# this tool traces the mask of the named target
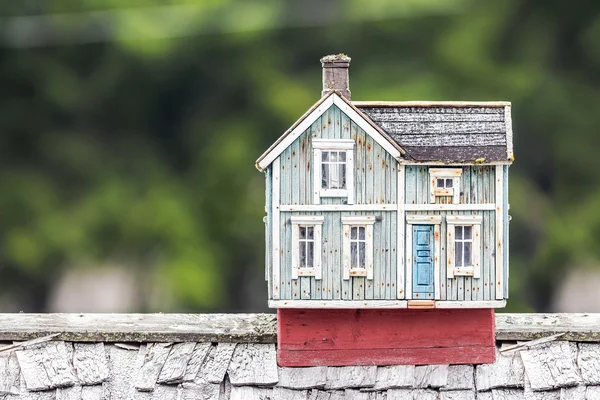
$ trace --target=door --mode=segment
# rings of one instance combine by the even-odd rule
[[[412,225],[412,230],[413,246],[412,253],[413,265],[412,278],[413,282],[412,290],[414,299],[433,299],[434,295],[434,240],[434,225]]]

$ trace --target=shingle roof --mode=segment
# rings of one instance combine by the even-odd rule
[[[352,102],[356,106],[381,128],[406,151],[405,158],[420,162],[435,162],[454,163],[473,162],[478,159],[482,159],[486,162],[504,162],[511,161],[512,153],[512,137],[510,115],[510,103],[503,102]]]
[[[281,368],[276,365],[275,318],[271,315],[122,315],[116,316],[58,315],[36,316],[17,314],[0,316],[0,340],[29,339],[43,333],[60,332],[59,339],[20,347],[13,351],[0,351],[0,400],[32,399],[179,399],[251,400],[255,399],[328,400],[345,399],[364,400],[427,399],[445,400],[464,399],[600,399],[600,344],[597,336],[600,331],[600,315],[497,315],[498,352],[496,363],[487,365],[429,365]],[[542,337],[552,333],[566,333],[558,340],[531,347],[526,345],[503,354],[499,351],[518,340]]]

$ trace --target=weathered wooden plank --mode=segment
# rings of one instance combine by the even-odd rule
[[[198,374],[201,367],[208,355],[212,348],[212,344],[209,342],[202,343],[197,343],[194,348],[191,354],[187,364],[185,370],[182,380],[185,382],[190,382],[194,380]]]
[[[399,388],[410,388],[414,387],[415,379],[415,365],[397,365],[395,366],[389,366],[379,367],[377,370],[376,381],[373,388],[375,390],[383,390]]]
[[[15,351],[8,353],[0,354],[0,395],[10,394],[15,395],[19,395],[20,369]]]
[[[236,344],[228,343],[218,343],[217,346],[213,347],[206,358],[198,374],[198,376],[211,383],[222,383],[228,368],[236,346]]]
[[[600,385],[600,345],[595,343],[594,344],[586,343],[578,343],[579,350],[577,360],[577,364],[580,369],[583,382],[587,385]]]
[[[81,400],[106,400],[110,399],[108,393],[106,389],[106,385],[94,385],[90,386],[81,386]]]
[[[186,372],[187,366],[190,360],[196,344],[194,341],[174,344],[161,370],[156,383],[173,383],[182,381]]]
[[[432,133],[420,133],[398,134],[394,137],[405,146],[506,146],[506,137],[504,133],[441,133],[437,131]],[[429,126],[435,130],[438,127]],[[452,125],[456,127],[453,123]]]
[[[243,386],[237,387],[233,386],[231,391],[230,400],[268,400],[272,398],[273,389],[269,388],[260,388],[252,386]],[[192,398],[196,400],[196,397]]]
[[[202,379],[197,379],[193,382],[184,382],[181,386],[179,400],[212,400],[229,399],[229,396],[224,396],[226,389],[232,390],[229,384],[227,387],[227,380],[224,384],[218,383],[210,383]]]
[[[103,342],[90,344],[84,343],[74,343],[74,351],[73,364],[80,384],[85,385],[91,385],[103,382],[109,378],[108,362]]]
[[[439,388],[447,385],[448,373],[448,365],[424,365],[422,366],[417,366],[415,369],[415,387],[420,388]]]
[[[281,175],[280,156],[273,161],[271,168],[272,172],[272,205],[271,210],[272,214],[271,218],[272,224],[271,240],[272,246],[272,253],[271,257],[272,269],[272,285],[271,289],[273,299],[277,299],[281,298],[283,282],[281,280],[281,237],[280,216],[281,194]]]
[[[405,297],[405,293],[404,289],[405,285],[405,268],[404,264],[405,244],[405,213],[406,193],[405,189],[406,179],[406,170],[403,165],[397,164],[397,178],[396,182],[397,186],[397,199],[398,207],[395,221],[396,223],[396,266],[395,270],[396,276],[396,299],[402,299]]]
[[[475,160],[482,159],[487,163],[506,162],[506,146],[454,146],[450,147],[430,146],[409,146],[403,145],[401,141],[397,141],[406,151],[409,156],[417,162],[430,164],[435,163],[442,163],[446,165],[453,163],[473,163]]]
[[[524,389],[492,389],[492,400],[525,400]]]
[[[504,173],[503,166],[496,166],[495,171],[495,192],[496,214],[495,222],[496,234],[495,255],[495,298],[500,299],[504,298],[504,253],[504,245],[503,241],[504,237],[504,212],[505,208],[504,203],[503,189],[504,185]]]
[[[440,391],[472,390],[476,389],[475,388],[474,373],[474,369],[473,365],[449,365],[447,373],[447,382],[445,386],[440,387]]]
[[[446,391],[440,392],[440,400],[476,400],[476,395],[474,390],[454,390],[452,391]]]
[[[71,343],[66,344],[63,340],[54,342],[47,342],[34,347],[16,351],[17,358],[28,389],[32,391],[46,390],[58,387],[62,387],[71,386],[78,382],[72,363],[73,348]]]
[[[287,388],[279,387],[275,387],[273,390],[271,400],[306,400],[308,396],[308,390],[292,390]]]
[[[106,391],[108,394],[107,398],[114,400],[130,400],[136,391],[133,385],[138,372],[144,362],[146,351],[146,345],[142,344],[137,351],[125,349],[114,345],[107,345],[105,349],[108,355],[109,363],[110,378],[106,383]]]
[[[581,378],[576,364],[577,346],[575,343],[563,342],[554,342],[547,345],[520,352],[525,369],[526,374],[530,381],[532,390],[536,391],[553,389],[565,386],[573,386],[581,382]]]
[[[532,314],[496,314],[496,334],[497,340],[502,341],[533,340],[561,333],[565,333],[561,340],[577,341],[582,342],[596,342],[600,341],[600,314],[569,313],[567,314],[553,314],[536,313]]]
[[[274,344],[250,344],[242,343],[237,346],[227,370],[232,386],[238,386],[251,385],[264,386],[275,385],[278,381],[276,350]]]
[[[476,387],[478,391],[486,391],[492,389],[506,387],[524,387],[524,366],[520,354],[516,352],[505,354],[497,352],[496,356],[496,360],[493,364],[477,365],[475,377],[476,381]]]
[[[279,380],[277,386],[290,389],[300,390],[304,389],[323,388],[326,382],[327,367],[321,367],[291,368],[280,367],[278,370],[278,378]]]
[[[346,367],[328,367],[325,388],[334,390],[339,389],[371,387],[375,385],[377,372],[377,366],[348,366]]]
[[[135,388],[140,391],[153,391],[162,368],[172,348],[171,343],[149,343],[147,347],[143,365],[138,372],[135,382]]]

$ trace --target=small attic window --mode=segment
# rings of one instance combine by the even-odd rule
[[[320,197],[332,197],[347,198],[346,204],[353,204],[353,173],[354,165],[353,160],[354,140],[339,139],[335,140],[317,139],[313,139],[314,159],[313,177],[314,181],[314,204],[320,204]]]
[[[459,204],[460,188],[460,179],[462,172],[462,168],[432,168],[429,170],[430,176],[430,203],[436,203],[436,200],[440,198],[450,200],[455,204]]]

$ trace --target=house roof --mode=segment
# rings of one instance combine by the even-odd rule
[[[513,160],[512,126],[509,102],[412,102],[352,102],[355,106],[361,110],[407,152],[405,158],[410,161],[422,162],[460,163],[470,162],[509,162]]]
[[[512,137],[511,102],[428,102],[424,101],[390,102],[349,101],[333,91],[318,101],[283,134],[256,162],[257,168],[262,171],[276,158],[322,114],[333,104],[337,105],[395,157],[411,162],[454,164],[479,162],[484,163],[510,162],[514,159]]]
[[[86,314],[1,314],[0,319],[0,339],[10,347],[0,350],[0,398],[9,400],[28,399],[148,399],[321,400],[353,399],[366,400],[427,399],[567,399],[600,398],[600,315],[574,314],[500,314],[496,315],[497,359],[494,364],[480,365],[365,366],[341,367],[279,368],[276,363],[276,316],[269,314],[220,314],[202,315],[180,314],[122,314],[118,315]],[[555,340],[542,343],[527,342],[515,348],[519,341],[550,337]],[[40,337],[49,334],[59,334],[36,342],[11,343]],[[500,352],[513,346],[513,351]]]

